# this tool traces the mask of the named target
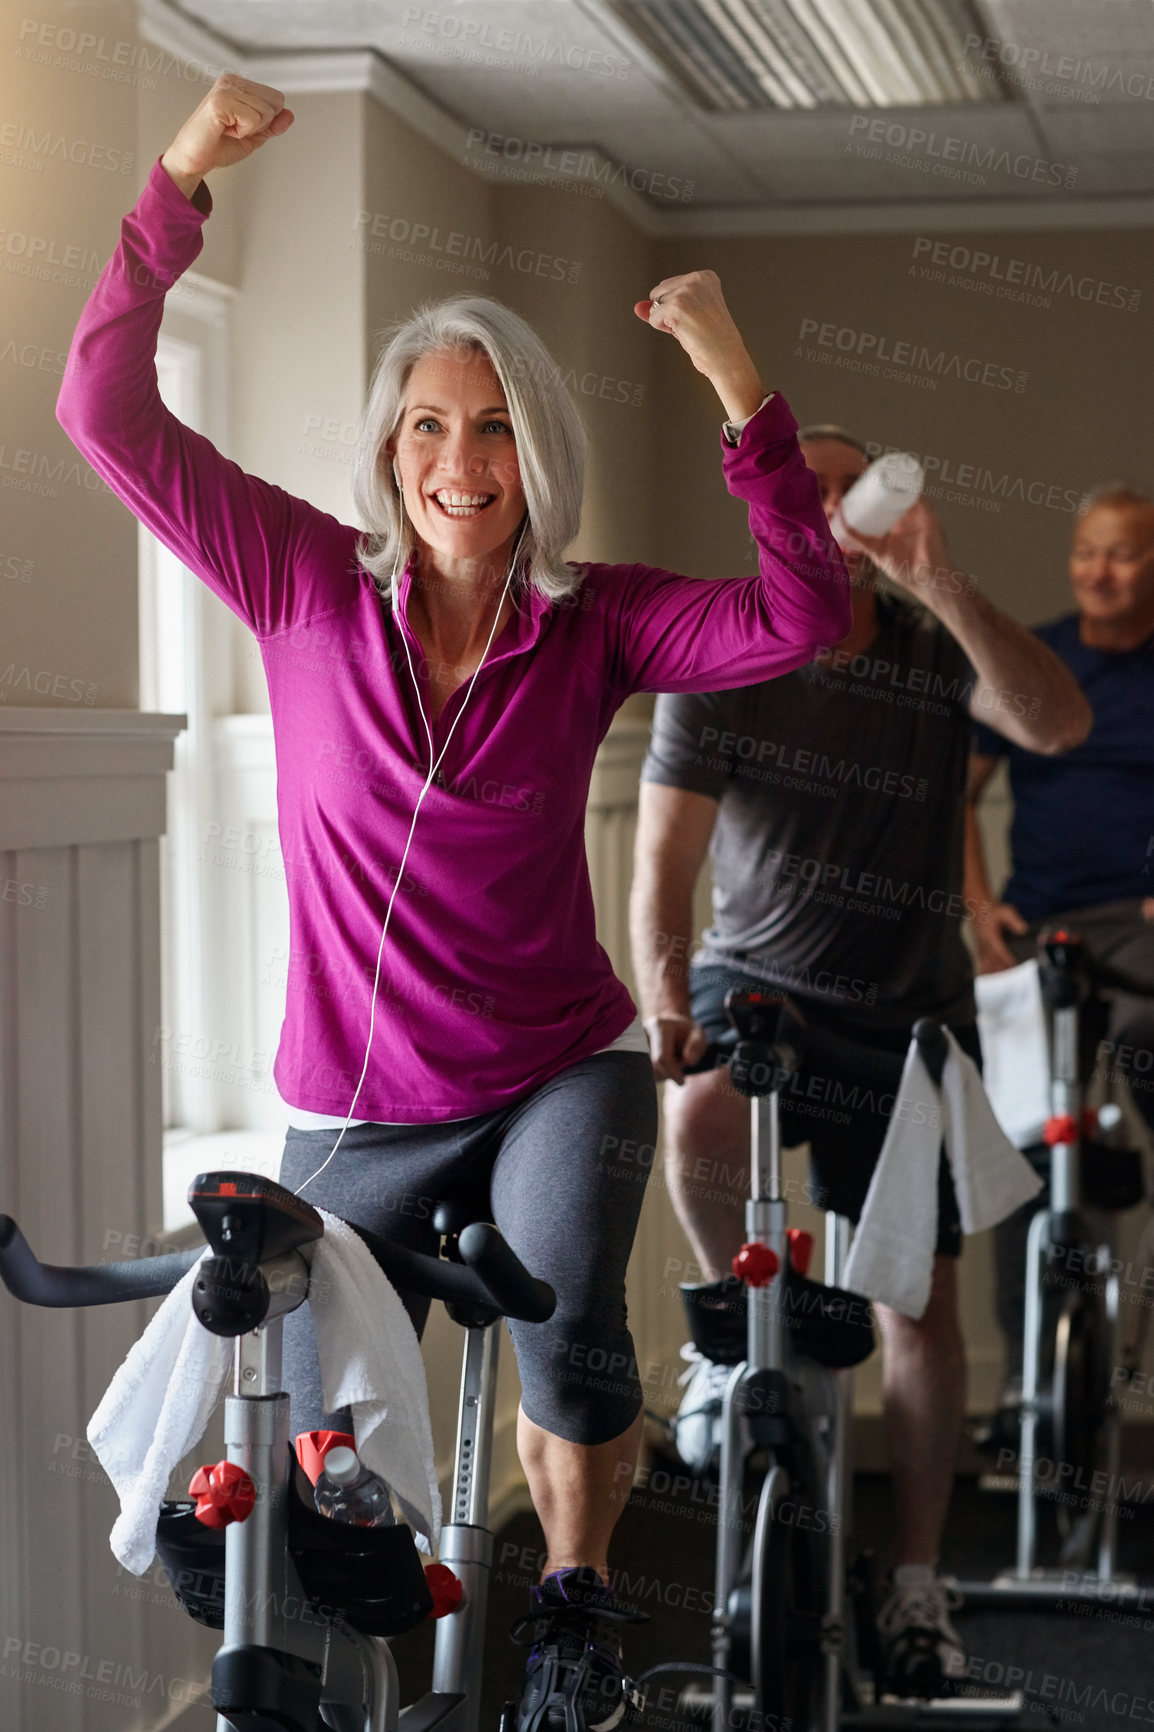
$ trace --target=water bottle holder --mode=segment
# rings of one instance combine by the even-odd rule
[[[309,1603],[318,1618],[345,1622],[368,1635],[395,1636],[411,1629],[429,1617],[433,1603],[410,1528],[400,1524],[384,1527],[360,1527],[338,1523],[320,1515],[312,1504],[312,1488],[294,1456],[288,1499],[288,1546]],[[224,1627],[225,1532],[204,1527],[195,1517],[191,1500],[161,1504],[156,1549],[179,1604],[198,1622],[216,1630]]]

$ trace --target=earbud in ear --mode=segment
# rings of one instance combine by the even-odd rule
[[[392,465],[392,470],[397,489],[399,493],[403,493],[403,487],[397,461],[394,459]]]

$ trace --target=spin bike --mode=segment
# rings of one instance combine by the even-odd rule
[[[419,1254],[353,1226],[394,1285],[442,1301],[465,1333],[451,1518],[441,1535],[440,1556],[451,1572],[437,1608],[409,1527],[349,1527],[320,1516],[290,1442],[289,1396],[281,1390],[282,1319],[308,1297],[310,1269],[301,1249],[324,1236],[322,1215],[278,1183],[245,1172],[212,1172],[194,1179],[188,1198],[211,1249],[76,1269],[41,1265],[11,1217],[0,1216],[0,1277],[17,1299],[47,1307],[85,1306],[166,1295],[197,1262],[192,1304],[201,1326],[234,1342],[234,1389],[225,1404],[226,1461],[196,1475],[200,1503],[164,1502],[159,1513],[157,1548],[176,1596],[193,1618],[224,1633],[212,1670],[211,1699],[221,1732],[451,1732],[478,1732],[486,1602],[493,1547],[487,1508],[500,1317],[544,1322],[556,1306],[552,1287],[531,1277],[493,1225],[463,1218],[459,1205],[439,1204],[433,1225],[448,1241],[446,1260]],[[401,1712],[397,1669],[386,1639],[410,1630],[430,1615],[438,1616],[431,1692]]]
[[[710,1359],[733,1362],[734,1325],[745,1324],[745,1357],[732,1370],[723,1396],[712,1654],[716,1675],[713,1686],[682,1691],[682,1710],[719,1732],[744,1724],[770,1732],[839,1732],[840,1727],[965,1725],[975,1732],[1018,1722],[1022,1697],[962,1698],[894,1705],[880,1703],[874,1674],[879,1664],[870,1559],[849,1560],[847,1544],[852,1518],[852,1372],[875,1348],[869,1301],[840,1287],[849,1251],[851,1222],[826,1215],[824,1284],[807,1278],[812,1235],[789,1227],[782,1180],[779,1096],[805,1058],[896,1092],[905,1059],[809,1027],[780,991],[733,990],[725,1000],[733,1036],[711,1046],[687,1074],[729,1064],[732,1086],[751,1101],[751,1195],[746,1207],[747,1241],[734,1261],[734,1279],[685,1290],[696,1346]],[[948,1048],[941,1025],[925,1017],[913,1030],[931,1079],[939,1085]],[[756,1501],[751,1540],[743,1510]],[[749,1678],[749,1688],[733,1688],[733,1674]]]
[[[965,1584],[967,1597],[1099,1599],[1107,1587],[1112,1602],[1149,1595],[1116,1568],[1121,1467],[1121,1419],[1117,1391],[1141,1365],[1149,1308],[1140,1307],[1137,1339],[1124,1345],[1120,1314],[1120,1260],[1111,1220],[1146,1197],[1141,1151],[1100,1140],[1122,1116],[1113,1102],[1096,1113],[1084,1106],[1083,1085],[1106,1027],[1103,994],[1113,990],[1154,998],[1151,989],[1094,959],[1076,934],[1057,930],[1038,939],[1039,984],[1049,1023],[1051,1110],[1040,1149],[1028,1151],[1044,1169],[1048,1155],[1049,1198],[1030,1222],[1027,1245],[1020,1431],[994,1433],[999,1468],[1016,1467],[1018,1504],[1016,1562],[989,1584]],[[1039,1503],[1056,1500],[1061,1568],[1039,1564]],[[1100,1228],[1086,1215],[1094,1209]]]

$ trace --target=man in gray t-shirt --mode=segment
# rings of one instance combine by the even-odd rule
[[[682,1069],[725,1027],[724,996],[731,985],[779,983],[815,1026],[900,1054],[918,1015],[935,1014],[977,1055],[970,964],[961,937],[966,758],[974,715],[1035,752],[1063,752],[1084,738],[1092,719],[1074,679],[1035,637],[987,602],[951,562],[929,503],[919,500],[884,540],[849,539],[834,516],[841,498],[868,463],[863,445],[838,429],[816,428],[799,435],[855,581],[851,635],[808,667],[754,688],[658,699],[652,747],[643,772],[631,917],[636,978],[658,1078],[665,1078],[665,1163],[673,1202],[708,1285],[723,1280],[742,1241],[749,1130],[748,1107],[720,1072],[683,1079]],[[893,1586],[880,1618],[887,1685],[902,1695],[936,1695],[958,1641],[936,1566],[964,1413],[964,1351],[957,1314],[958,1214],[943,1163],[938,1248],[929,1305],[920,1320],[878,1306],[885,1357],[884,1394],[895,1506]],[[833,1112],[822,1099],[822,1079],[804,1078],[786,1097],[782,1128],[787,1142],[810,1142],[820,1204],[857,1219],[886,1127],[886,1102],[868,1088],[857,1111]],[[693,886],[708,849],[714,876],[714,920],[690,966]],[[716,1398],[716,1367],[699,1365],[685,1407]],[[929,609],[876,593],[875,566]]]
[[[869,1037],[879,1029],[909,1032],[912,1017],[928,1013],[952,1024],[973,1022],[972,968],[961,935],[965,780],[974,671],[956,641],[919,609],[896,597],[878,597],[876,636],[864,654],[840,654],[754,688],[660,698],[643,780],[708,796],[720,807],[710,846],[714,881],[713,919],[694,962],[731,969],[816,1001]]]

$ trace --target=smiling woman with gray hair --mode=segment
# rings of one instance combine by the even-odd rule
[[[467,298],[419,313],[392,338],[372,384],[355,470],[364,534],[238,468],[164,408],[152,363],[165,292],[196,259],[211,202],[202,176],[244,158],[293,124],[279,92],[227,74],[211,90],[156,166],[80,321],[60,398],[60,422],[114,491],[257,635],[268,680],[277,751],[279,822],[292,919],[287,1004],[275,1073],[290,1121],[281,1179],[339,1215],[420,1249],[435,1248],[431,1203],[452,1191],[486,1192],[493,1218],[526,1265],[559,1295],[550,1324],[511,1324],[523,1389],[517,1442],[548,1547],[544,1581],[532,1591],[533,1640],[520,1714],[523,1729],[565,1719],[564,1699],[592,1726],[614,1726],[626,1708],[605,1557],[640,1437],[642,1396],[625,1309],[624,1277],[648,1168],[606,1161],[608,1147],[653,1145],[657,1105],[646,1043],[630,997],[598,944],[584,845],[584,812],[594,757],[616,711],[631,693],[731,688],[798,668],[850,626],[847,578],[782,397],[765,392],[711,271],[666,278],[632,309],[656,331],[673,336],[725,405],[724,470],[729,490],[748,504],[761,575],[712,583],[641,565],[566,564],[563,555],[579,524],[584,434],[550,356],[521,318],[492,302]],[[307,1317],[294,1313],[285,1375],[301,1429],[347,1425],[347,1416],[325,1414]]]
[[[419,538],[391,468],[381,462],[382,449],[391,449],[403,418],[413,366],[431,356],[455,353],[478,363],[477,382],[483,385],[495,372],[517,435],[516,460],[508,468],[519,476],[528,518],[518,555],[528,584],[551,601],[560,600],[580,589],[582,573],[562,556],[579,531],[586,451],[585,429],[552,357],[531,327],[513,311],[487,298],[462,296],[423,308],[392,331],[378,361],[360,422],[353,464],[353,500],[369,533],[359,550],[361,562],[388,591],[392,571],[418,549]],[[499,459],[488,459],[491,475]]]

